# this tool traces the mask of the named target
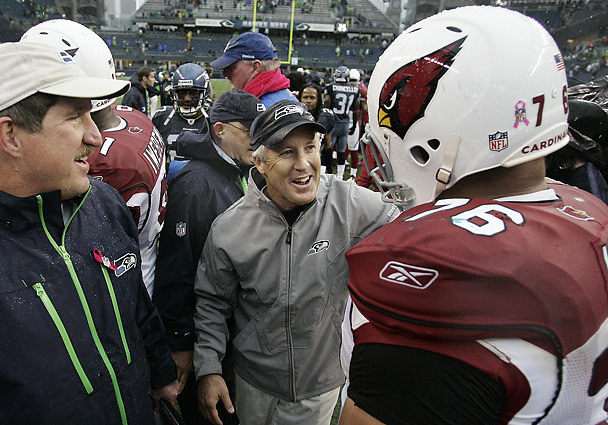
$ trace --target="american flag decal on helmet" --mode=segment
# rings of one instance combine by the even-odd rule
[[[565,69],[565,64],[562,56],[561,53],[558,53],[554,55],[554,57],[558,71],[559,69],[560,71]]]

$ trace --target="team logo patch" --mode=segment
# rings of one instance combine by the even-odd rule
[[[503,132],[497,131],[497,132],[488,136],[489,140],[489,149],[492,151],[500,152],[508,147],[508,132]]]
[[[60,51],[58,52],[61,60],[65,63],[73,63],[74,61],[72,55],[65,51]]]
[[[584,211],[575,208],[570,206],[564,206],[563,208],[559,208],[559,212],[560,211],[565,214],[576,219],[586,221],[591,220],[595,219],[594,218],[590,216]]]
[[[187,227],[186,223],[182,222],[178,222],[177,224],[176,222],[176,235],[179,237],[184,237],[186,234]]]
[[[435,95],[440,80],[451,68],[466,39],[463,37],[435,51],[421,56],[399,68],[387,79],[379,95],[378,122],[380,127],[388,128],[398,135],[403,138],[410,127],[425,115],[426,110]]]
[[[303,108],[297,105],[287,105],[283,107],[282,107],[275,111],[275,118],[274,116],[275,121],[285,116],[293,114],[298,114],[303,115],[305,111],[304,110]]]
[[[128,253],[113,262],[116,267],[115,273],[116,277],[120,277],[129,270],[135,267],[137,263],[137,256],[133,253]]]
[[[527,126],[529,125],[529,121],[526,117],[526,106],[525,102],[521,101],[518,101],[515,106],[515,122],[513,126],[516,130],[521,122]]]
[[[307,254],[308,255],[313,255],[318,253],[329,248],[330,244],[330,242],[326,240],[322,240],[320,241],[316,241],[311,247]]]
[[[410,265],[393,261],[389,261],[383,268],[379,274],[380,279],[385,281],[418,289],[427,289],[437,278],[439,273],[435,270]]]
[[[143,131],[143,129],[139,127],[135,126],[134,127],[130,127],[128,128],[128,132],[133,134],[137,134]]]

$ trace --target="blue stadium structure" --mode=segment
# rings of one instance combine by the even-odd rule
[[[174,68],[184,62],[197,62],[205,65],[217,57],[234,34],[255,29],[269,35],[277,47],[279,56],[287,68],[301,67],[330,72],[340,64],[370,72],[386,47],[401,30],[418,21],[442,10],[469,4],[491,4],[517,10],[536,19],[550,31],[561,47],[572,81],[588,81],[608,73],[608,14],[604,0],[292,0],[131,0],[133,12],[125,13],[125,0],[3,0],[0,4],[0,41],[17,41],[22,33],[34,24],[44,20],[62,17],[75,20],[91,27],[106,40],[120,69],[130,73],[144,63],[161,68]],[[116,3],[122,3],[122,14],[116,10]]]

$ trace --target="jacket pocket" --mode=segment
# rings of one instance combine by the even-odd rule
[[[93,387],[85,372],[75,351],[70,338],[64,325],[50,298],[43,287],[42,283],[35,283],[32,287],[47,311],[59,333],[62,341],[78,376],[88,395],[93,392]]]
[[[238,352],[244,355],[248,353],[261,353],[263,352],[261,344],[256,330],[261,319],[264,314],[265,310],[260,308],[255,315],[236,335],[232,342],[233,345]]]

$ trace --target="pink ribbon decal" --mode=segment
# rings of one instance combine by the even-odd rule
[[[108,258],[101,253],[96,247],[93,251],[93,256],[95,260],[111,270],[115,271],[118,269],[117,268],[113,262]]]
[[[515,106],[515,120],[514,127],[516,130],[521,122],[522,122],[527,126],[529,125],[529,121],[526,117],[526,115],[525,102],[519,100]]]

